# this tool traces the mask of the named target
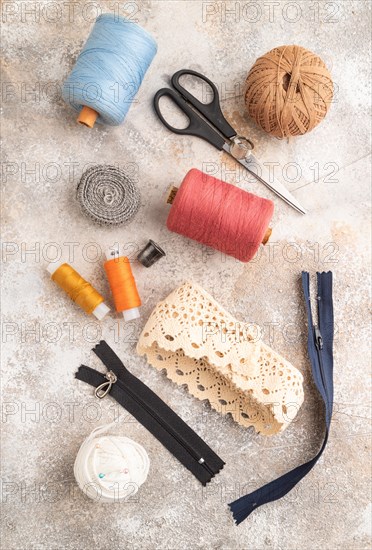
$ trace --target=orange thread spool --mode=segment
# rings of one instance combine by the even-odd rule
[[[109,308],[104,303],[104,299],[96,289],[79,274],[76,270],[66,263],[57,263],[53,264],[49,264],[48,269],[52,279],[60,288],[64,290],[69,297],[88,314],[94,314],[100,321],[109,312]]]
[[[104,263],[104,266],[114,300],[115,306],[117,312],[123,312],[124,321],[129,321],[139,317],[138,307],[141,306],[141,300],[137,289],[136,284],[131,268],[129,259],[127,257],[121,256],[109,260]]]

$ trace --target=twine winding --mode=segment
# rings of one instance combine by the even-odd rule
[[[136,214],[140,206],[141,199],[139,189],[126,173],[114,166],[106,165],[97,165],[87,170],[83,175],[77,187],[77,198],[82,208],[83,212],[97,223],[101,225],[120,225],[129,222]]]

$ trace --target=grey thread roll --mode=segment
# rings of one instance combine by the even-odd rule
[[[130,221],[135,215],[139,209],[141,198],[139,189],[123,170],[111,165],[97,165],[88,169],[82,176],[77,188],[77,198],[84,213],[98,224],[103,225],[121,225]]]

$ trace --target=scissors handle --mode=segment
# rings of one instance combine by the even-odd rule
[[[221,110],[218,90],[214,83],[205,76],[195,71],[188,69],[183,69],[178,71],[172,76],[171,81],[174,88],[192,105],[217,129],[227,138],[231,138],[236,135],[236,131],[230,125],[225,118]],[[213,98],[211,102],[206,104],[201,102],[180,84],[180,78],[186,75],[193,76],[207,83],[213,91]]]
[[[189,135],[193,135],[202,138],[220,150],[222,150],[225,143],[224,138],[219,134],[203,119],[192,109],[184,98],[177,92],[169,88],[162,88],[154,95],[154,107],[158,116],[165,126],[171,131],[178,134]],[[169,124],[162,114],[159,103],[160,99],[165,96],[170,98],[181,110],[189,119],[189,125],[184,128],[176,128]]]

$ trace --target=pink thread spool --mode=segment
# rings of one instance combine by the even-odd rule
[[[274,205],[272,201],[257,196],[204,173],[197,169],[191,169],[186,175],[179,189],[172,187],[167,200],[172,206],[167,219],[167,226],[169,230],[177,233],[232,256],[243,262],[248,262],[254,257],[261,243],[266,244],[272,232],[269,225],[274,209]]]

